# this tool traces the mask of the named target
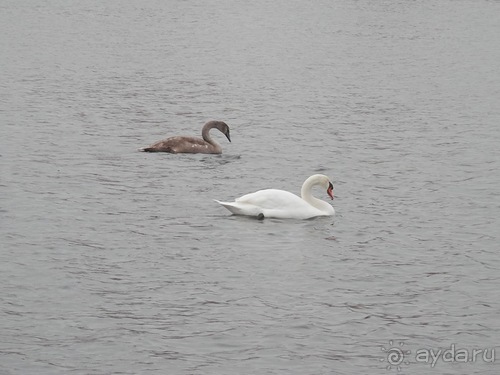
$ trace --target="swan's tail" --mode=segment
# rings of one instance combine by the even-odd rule
[[[218,203],[235,215],[256,216],[260,214],[262,214],[259,209],[253,206],[249,205],[242,204],[237,202],[225,202],[219,201],[214,199],[214,201]]]
[[[234,206],[234,203],[230,202],[225,202],[219,201],[214,199],[214,201],[218,203],[227,209],[232,213],[237,215],[240,214],[240,215],[242,214],[238,208]]]

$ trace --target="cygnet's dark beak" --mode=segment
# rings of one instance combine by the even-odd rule
[[[229,131],[225,134],[226,136],[229,141],[230,142],[231,142],[230,135]]]

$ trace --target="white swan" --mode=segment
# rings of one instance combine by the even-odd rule
[[[272,189],[267,189],[248,194],[234,200],[234,202],[223,202],[214,200],[236,215],[255,216],[259,218],[306,219],[318,216],[331,216],[335,214],[334,208],[328,203],[312,196],[311,191],[312,187],[318,185],[326,189],[329,196],[333,199],[333,186],[328,177],[320,174],[315,174],[306,179],[302,186],[301,193],[301,198],[294,194],[287,191]]]

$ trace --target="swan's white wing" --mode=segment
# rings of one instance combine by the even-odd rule
[[[266,189],[251,193],[236,199],[235,202],[242,204],[246,204],[259,207],[263,209],[285,209],[288,207],[300,207],[306,204],[301,198],[294,194],[287,191],[275,189]]]

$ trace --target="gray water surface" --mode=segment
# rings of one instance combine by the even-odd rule
[[[401,1],[206,1],[3,1],[0,5],[0,170],[0,374],[384,374],[388,373],[499,374],[500,366],[500,284],[499,237],[500,179],[500,51],[498,47],[500,2],[487,0]],[[306,220],[256,220],[232,216],[212,199],[228,200],[259,189],[273,187],[299,193],[302,182],[314,172],[330,175],[335,185],[335,217]],[[231,126],[232,143],[214,132],[224,151],[222,155],[141,154],[137,149],[170,135],[197,135],[205,121],[221,119]],[[424,363],[418,352],[451,348],[484,351],[474,360]],[[327,200],[326,192],[317,189],[315,195]],[[392,353],[405,357],[394,361]]]

